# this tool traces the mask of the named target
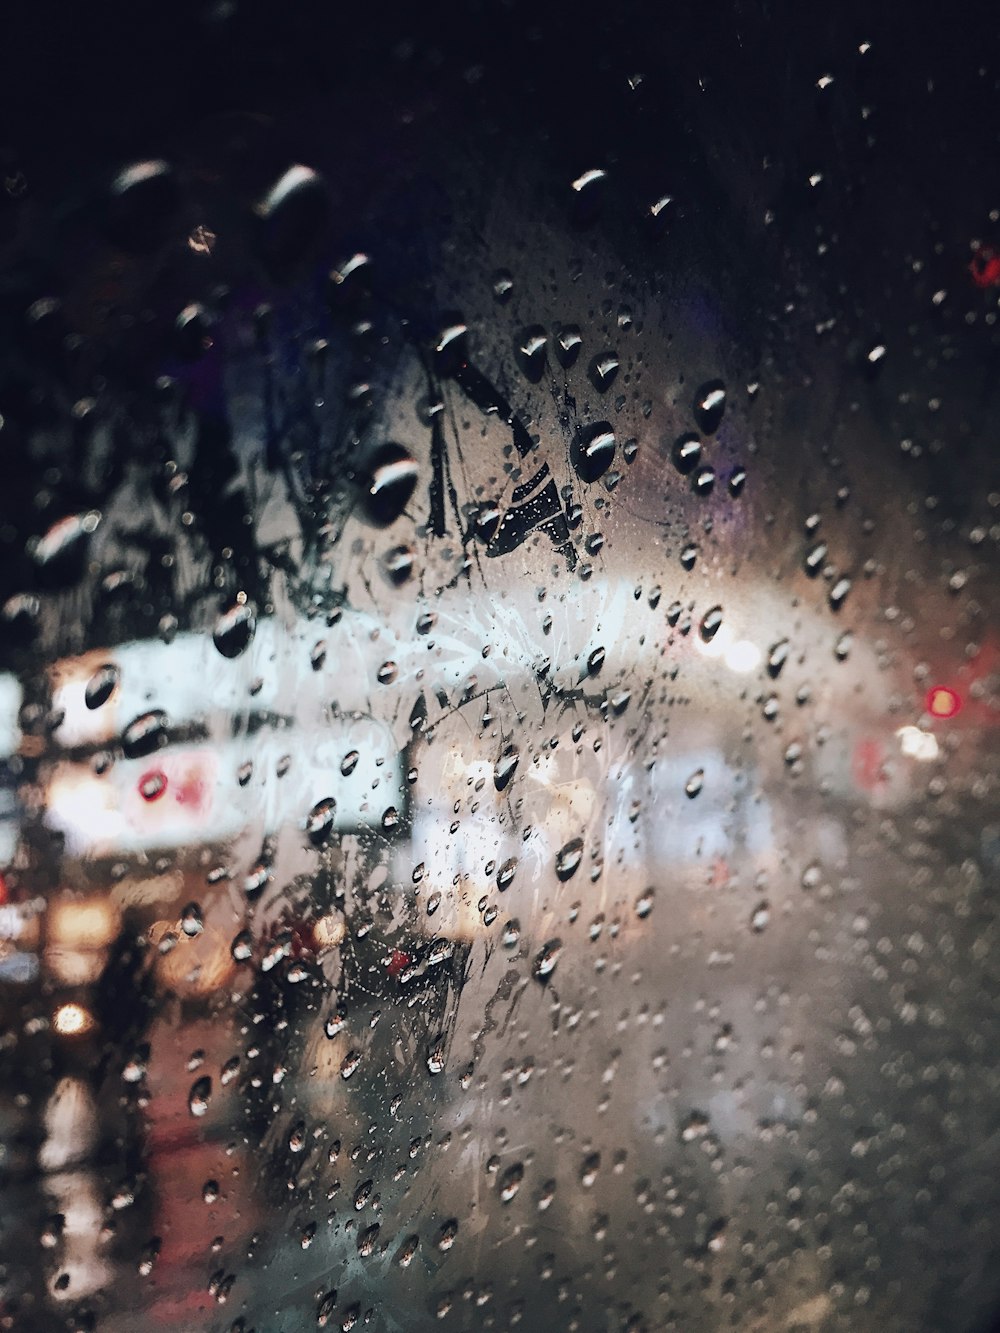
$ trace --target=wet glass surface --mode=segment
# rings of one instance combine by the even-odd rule
[[[461,23],[185,3],[156,22],[109,9],[103,27],[40,10],[18,17],[3,154],[0,649],[0,1329],[294,1333],[299,1330],[987,1330],[1000,1298],[998,808],[1000,462],[996,453],[1000,202],[992,176],[999,69],[984,19],[939,46],[929,25],[866,15],[579,13],[571,25],[524,5],[481,7]]]

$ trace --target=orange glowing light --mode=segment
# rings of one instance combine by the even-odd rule
[[[946,686],[933,686],[926,696],[926,709],[932,717],[943,719],[954,717],[959,711],[962,705],[960,697],[955,691]]]

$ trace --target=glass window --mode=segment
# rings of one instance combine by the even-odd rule
[[[8,350],[0,370],[0,979],[0,1329],[293,1333],[306,1329],[805,1332],[988,1328],[1000,1302],[1000,952],[997,945],[1000,470],[996,450],[1000,205],[993,176],[999,65],[984,24],[940,35],[940,17],[749,9],[586,8],[566,18],[520,2],[431,15],[188,1],[157,14],[34,7],[15,19],[0,178],[0,311]]]

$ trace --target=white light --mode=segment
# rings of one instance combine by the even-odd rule
[[[723,623],[712,638],[707,642],[699,635],[694,640],[697,651],[702,655],[709,658],[722,658],[733,645],[733,630],[728,624]]]
[[[81,1035],[87,1033],[94,1027],[95,1021],[90,1013],[80,1005],[75,1003],[61,1005],[56,1011],[53,1018],[53,1025],[57,1033],[61,1035]]]
[[[710,641],[705,642],[700,636],[694,640],[696,649],[702,656],[712,659],[722,659],[728,669],[738,674],[745,674],[756,670],[762,659],[761,651],[752,641],[745,639],[736,640],[733,629],[725,622]]]
[[[739,674],[745,674],[755,671],[760,665],[762,658],[761,650],[751,641],[744,639],[732,644],[725,653],[725,664],[732,671]]]
[[[896,734],[900,740],[901,750],[904,755],[925,762],[933,761],[939,756],[939,748],[936,738],[932,733],[926,732],[915,726],[910,725],[899,728]]]
[[[606,173],[603,169],[595,168],[586,171],[579,177],[572,182],[572,188],[579,193],[589,185],[606,177]]]

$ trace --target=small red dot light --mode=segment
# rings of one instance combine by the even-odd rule
[[[950,688],[945,686],[935,686],[928,693],[926,699],[926,707],[929,714],[933,717],[943,719],[953,718],[961,708],[961,700],[958,694]]]

